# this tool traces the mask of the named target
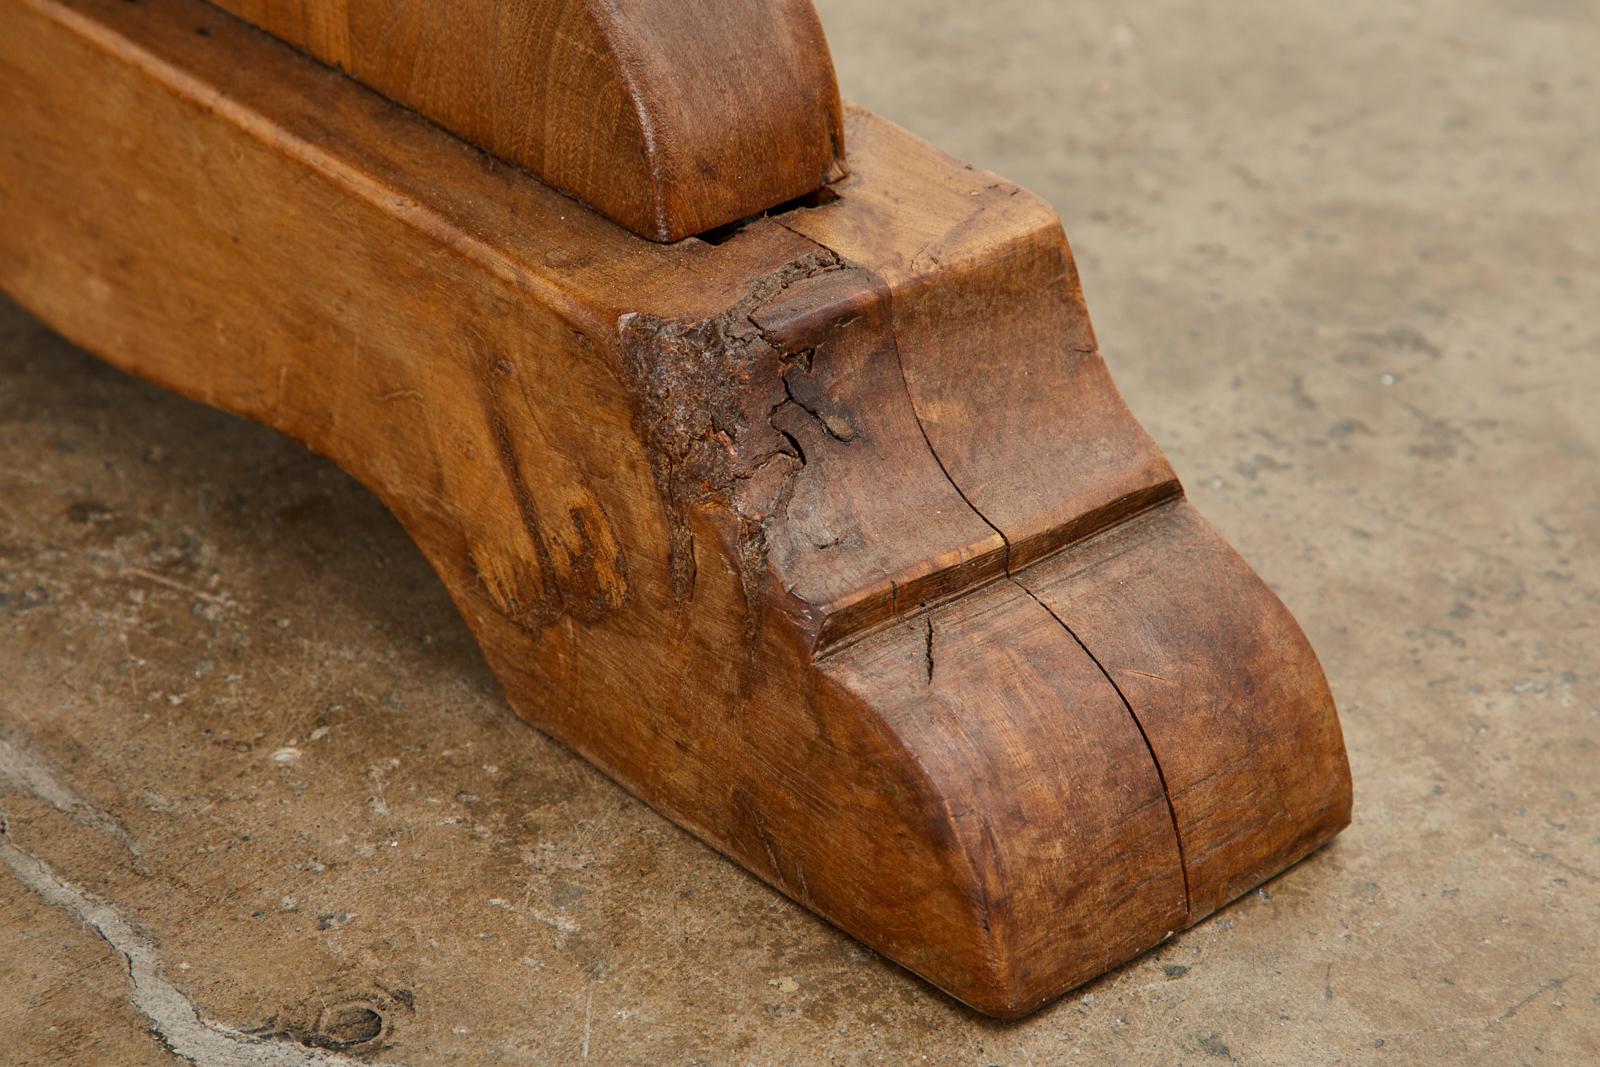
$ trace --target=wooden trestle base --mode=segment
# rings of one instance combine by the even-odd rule
[[[1190,505],[1167,461],[1125,408],[1098,353],[1072,257],[1054,211],[1016,186],[950,158],[864,110],[846,109],[847,174],[821,193],[705,238],[658,243],[630,231],[282,43],[199,0],[0,0],[0,287],[67,337],[124,370],[285,433],[353,473],[397,515],[449,589],[515,709],[681,825],[799,902],[983,1013],[1017,1017],[1160,942],[1304,857],[1349,823],[1351,782],[1335,708],[1316,657],[1288,611]]]

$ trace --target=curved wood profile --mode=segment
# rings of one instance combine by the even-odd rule
[[[826,40],[809,0],[224,0],[212,2],[321,59],[499,157],[524,168],[644,237],[669,242],[731,223],[815,191],[842,171],[843,149],[840,100]]]
[[[1348,822],[1351,790],[1338,721],[1315,657],[1285,609],[1184,499],[1171,468],[1123,405],[1097,352],[1065,237],[1049,207],[1000,178],[965,167],[866,112],[849,113],[853,168],[832,204],[757,220],[722,243],[650,244],[618,229],[515,170],[489,169],[459,140],[193,0],[0,0],[0,286],[68,336],[121,368],[283,431],[350,469],[392,508],[441,575],[518,712],[773,885],[974,1007],[1017,1016],[1147,948],[1299,859]]]

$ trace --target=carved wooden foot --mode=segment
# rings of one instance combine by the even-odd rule
[[[848,175],[807,199],[708,236],[649,241],[217,9],[193,0],[0,0],[0,286],[63,333],[120,368],[287,433],[354,473],[396,513],[447,584],[517,712],[576,749],[650,804],[808,907],[982,1012],[1018,1016],[1190,925],[1323,844],[1349,822],[1350,782],[1338,721],[1317,660],[1285,608],[1190,505],[1168,463],[1125,408],[1098,354],[1070,252],[1053,211],[1020,188],[951,159],[867,112],[845,112]],[[818,181],[841,173],[831,150],[808,164]]]

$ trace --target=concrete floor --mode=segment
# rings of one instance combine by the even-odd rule
[[[510,715],[434,577],[387,514],[350,479],[269,432],[160,393],[104,368],[10,306],[0,304],[0,804],[0,1063],[169,1064],[175,1045],[203,1063],[734,1063],[1567,1064],[1600,1062],[1600,691],[1595,660],[1600,538],[1600,8],[1588,0],[1257,0],[1229,5],[819,0],[847,94],[963,156],[1033,187],[1062,209],[1113,372],[1203,509],[1298,612],[1339,697],[1357,784],[1356,823],[1331,847],[1191,932],[1018,1025],[983,1021],[758,884]]]

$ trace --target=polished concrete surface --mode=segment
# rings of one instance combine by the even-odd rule
[[[371,496],[336,470],[269,432],[164,394],[103,367],[9,305],[0,305],[0,1063],[175,1063],[174,1045],[210,1063],[319,1063],[1568,1064],[1600,1062],[1600,560],[1600,8],[1587,0],[1257,0],[1238,4],[819,0],[847,94],[957,154],[1036,189],[1062,211],[1112,372],[1205,511],[1294,609],[1322,657],[1340,705],[1358,790],[1355,824],[1330,847],[1193,930],[1017,1025],[982,1020],[754,881],[511,715],[428,566]]]

